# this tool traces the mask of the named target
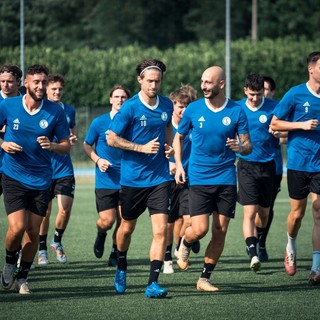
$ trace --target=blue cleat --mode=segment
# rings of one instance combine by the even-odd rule
[[[114,281],[114,283],[115,291],[119,294],[123,294],[126,290],[126,275],[127,271],[125,271],[117,269],[116,274]]]
[[[148,285],[145,291],[145,293],[146,297],[151,298],[159,298],[166,297],[168,293],[169,292],[165,289],[159,286],[160,285],[156,282],[153,282],[149,285]]]

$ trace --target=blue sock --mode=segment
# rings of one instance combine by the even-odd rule
[[[320,273],[320,251],[313,251],[312,256],[312,266],[311,271],[313,271],[319,273]]]

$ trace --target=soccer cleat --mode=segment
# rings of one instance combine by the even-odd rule
[[[175,248],[174,253],[174,255],[177,259],[178,255],[178,248]]]
[[[114,285],[115,291],[119,294],[123,294],[126,290],[126,273],[128,272],[121,270],[117,269],[116,274],[114,281]]]
[[[160,285],[156,282],[153,282],[149,285],[148,285],[145,291],[145,293],[146,297],[151,298],[162,298],[167,296],[168,292],[167,290],[159,286]]]
[[[17,265],[15,264],[11,264],[5,263],[3,269],[3,271],[1,275],[1,284],[4,289],[9,290],[12,286],[14,282],[15,278],[15,274],[17,267]]]
[[[22,279],[16,279],[15,284],[15,290],[20,294],[31,294],[31,292],[29,288],[28,283],[26,279],[20,278]]]
[[[320,274],[316,272],[312,271],[311,272],[309,276],[308,283],[308,284],[314,286],[320,286]]]
[[[48,255],[47,250],[39,250],[38,255],[38,265],[46,265],[50,264],[49,260],[48,259]]]
[[[193,253],[198,254],[200,250],[200,241],[198,240],[196,241],[192,244],[192,245],[191,249]]]
[[[260,261],[263,262],[268,262],[269,258],[268,259],[268,254],[266,248],[262,247],[259,247],[258,256]]]
[[[251,270],[255,272],[260,271],[261,267],[261,264],[259,258],[257,256],[253,256],[255,257],[252,257],[250,265]]]
[[[286,249],[285,253],[284,264],[286,273],[290,276],[291,276],[295,275],[296,271],[296,255],[293,253],[288,253]]]
[[[170,274],[174,273],[173,264],[174,263],[170,260],[171,261],[164,261],[163,268],[163,273],[166,274]]]
[[[114,254],[111,253],[108,260],[108,266],[115,267],[117,266],[117,256],[118,255]]]
[[[183,237],[178,251],[177,264],[180,269],[181,270],[183,271],[187,269],[189,264],[189,257],[191,249],[191,247],[189,248],[184,245],[183,240],[184,242],[184,237]]]
[[[53,249],[54,250],[56,255],[56,259],[61,263],[66,263],[67,261],[67,257],[64,251],[62,244],[58,242],[54,242],[53,239],[50,244]]]
[[[211,284],[209,279],[205,278],[199,278],[198,282],[197,280],[196,288],[198,291],[202,291],[215,292],[219,291],[219,288],[216,287]]]
[[[102,234],[98,232],[96,238],[94,245],[94,253],[97,258],[102,258],[104,251],[104,247],[106,236],[107,235],[100,235]]]

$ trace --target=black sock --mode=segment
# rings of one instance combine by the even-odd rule
[[[125,271],[127,270],[127,251],[123,252],[118,251],[118,264],[117,268],[120,270]]]
[[[117,249],[117,245],[115,244],[113,244],[110,255],[111,258],[117,258],[118,251]]]
[[[107,232],[105,231],[98,231],[97,234],[99,237],[104,238],[107,236]]]
[[[19,257],[19,253],[21,249],[21,245],[17,250],[13,251],[10,251],[6,249],[6,254],[5,259],[6,263],[11,264],[12,264],[12,265],[16,263]]]
[[[274,212],[272,209],[270,209],[269,214],[267,225],[263,229],[263,231],[260,238],[259,239],[259,245],[260,247],[265,248],[266,246],[266,241],[267,237],[271,224],[273,220]]]
[[[204,264],[203,269],[200,277],[203,278],[210,279],[212,271],[213,271],[216,265],[217,264],[205,263]]]
[[[168,261],[172,261],[172,253],[171,255],[172,249],[172,242],[171,244],[167,246],[165,254],[165,259],[163,260]]]
[[[260,241],[264,231],[264,228],[256,227],[257,233],[257,237],[258,237],[257,241],[259,244],[260,246]]]
[[[188,243],[184,238],[183,243],[187,248],[191,248],[192,247],[192,243]]]
[[[61,241],[63,234],[65,230],[66,229],[57,229],[56,227],[54,234],[54,242],[55,242],[61,243]]]
[[[33,262],[31,262],[21,261],[19,271],[17,275],[17,279],[27,279],[28,273],[30,270],[31,266]]]
[[[150,272],[148,284],[149,285],[154,282],[158,282],[158,278],[163,264],[163,261],[157,260],[152,260],[150,266]]]
[[[253,236],[251,237],[249,237],[245,239],[245,240],[249,254],[250,259],[252,259],[253,256],[257,256],[256,243],[257,245],[257,238]]]
[[[39,251],[42,250],[47,250],[47,237],[48,235],[46,234],[44,235],[39,235]]]

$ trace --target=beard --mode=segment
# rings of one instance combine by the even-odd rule
[[[217,96],[219,95],[219,89],[218,87],[214,87],[214,89],[213,87],[211,91],[212,92],[207,92],[208,95],[210,93],[210,95],[205,97],[208,99],[213,99]]]
[[[44,96],[44,91],[41,96],[42,97],[38,97],[35,92],[30,89],[28,89],[28,93],[34,101],[38,102],[42,100]]]

